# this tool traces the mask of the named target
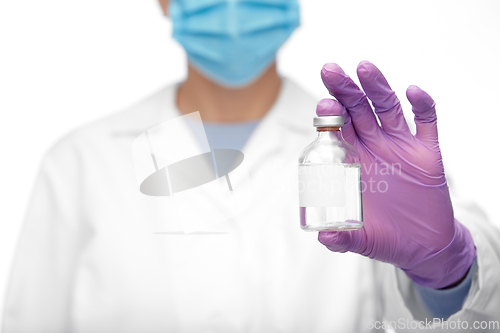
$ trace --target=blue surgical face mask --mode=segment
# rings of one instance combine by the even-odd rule
[[[190,63],[210,79],[224,86],[231,87],[241,87],[249,84],[260,76],[273,62],[279,48],[288,38],[299,24],[299,6],[297,0],[170,0],[169,12],[173,25],[173,37],[182,45],[186,52]]]

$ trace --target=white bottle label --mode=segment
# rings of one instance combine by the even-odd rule
[[[346,178],[344,165],[339,164],[334,164],[330,165],[303,165],[299,166],[299,207],[340,207],[345,205],[345,188]]]

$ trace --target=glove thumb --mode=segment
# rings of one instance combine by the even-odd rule
[[[367,256],[365,254],[367,247],[367,235],[365,230],[366,229],[362,228],[358,230],[342,231],[327,231],[319,232],[318,237],[319,242],[326,246],[330,250],[334,252],[344,253],[345,252],[352,252]]]

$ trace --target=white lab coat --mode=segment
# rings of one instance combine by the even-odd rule
[[[352,253],[340,254],[331,252],[317,241],[317,233],[305,233],[299,226],[296,163],[300,151],[315,136],[311,121],[317,102],[291,81],[284,79],[280,97],[250,139],[244,150],[254,193],[250,208],[224,225],[226,233],[185,235],[179,234],[158,234],[151,223],[156,211],[142,211],[137,205],[138,188],[134,175],[131,148],[133,140],[143,131],[163,121],[180,115],[174,104],[175,86],[166,87],[139,104],[117,114],[79,129],[56,144],[45,157],[31,200],[10,280],[4,318],[4,332],[86,332],[90,333],[131,332],[151,333],[160,332],[373,332],[381,320],[411,323],[426,316],[416,300],[411,281],[398,269],[391,265],[377,262]],[[478,268],[463,309],[452,316],[449,321],[500,320],[500,234],[476,208],[455,205],[456,217],[471,230],[477,248]]]

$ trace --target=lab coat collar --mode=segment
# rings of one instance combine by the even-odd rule
[[[306,135],[312,137],[314,130],[312,126],[312,119],[316,103],[316,99],[312,97],[292,81],[286,78],[282,78],[282,86],[276,101],[269,111],[264,117],[243,149],[244,156],[249,157],[248,162],[249,171],[253,173],[259,169],[259,161],[264,161],[266,158],[280,154],[282,161],[288,161],[294,159],[302,147],[296,147],[304,143],[297,139]],[[181,114],[176,105],[176,92],[180,82],[162,89],[136,105],[114,117],[108,123],[111,128],[111,135],[118,138],[125,138],[134,139],[147,130],[167,120],[180,116]]]
[[[258,161],[264,161],[268,157],[274,155],[281,154],[285,155],[284,159],[289,159],[292,151],[296,151],[298,147],[291,147],[297,144],[296,138],[313,132],[311,115],[314,115],[315,99],[306,94],[302,89],[289,79],[284,78],[282,81],[282,87],[278,97],[271,109],[262,120],[260,124],[250,138],[243,150],[245,154],[251,157],[253,162],[249,165],[252,173],[257,167]]]
[[[180,83],[176,83],[164,87],[146,98],[125,110],[120,111],[118,114],[110,116],[108,124],[110,128],[110,133],[114,136],[136,137],[147,130],[163,122],[181,115],[176,106],[175,102],[177,89]]]
[[[181,115],[175,103],[177,89],[180,83],[175,83],[161,89],[142,101],[122,112],[109,118],[109,124],[111,131],[114,135],[137,136],[146,130],[164,121],[177,117]],[[302,132],[309,131],[312,122],[311,118],[314,114],[314,106],[315,100],[292,81],[286,78],[282,78],[282,86],[280,92],[276,101],[270,110],[263,119],[259,127],[267,127],[266,124],[271,123],[276,127],[282,127]]]
[[[312,121],[312,117],[314,114],[314,109],[310,109],[315,106],[315,99],[308,94],[294,82],[286,78],[282,78],[282,86],[280,92],[276,101],[269,112],[263,119],[263,124],[267,121],[272,122],[275,120],[276,124],[294,131],[300,131],[302,132],[311,130]]]

